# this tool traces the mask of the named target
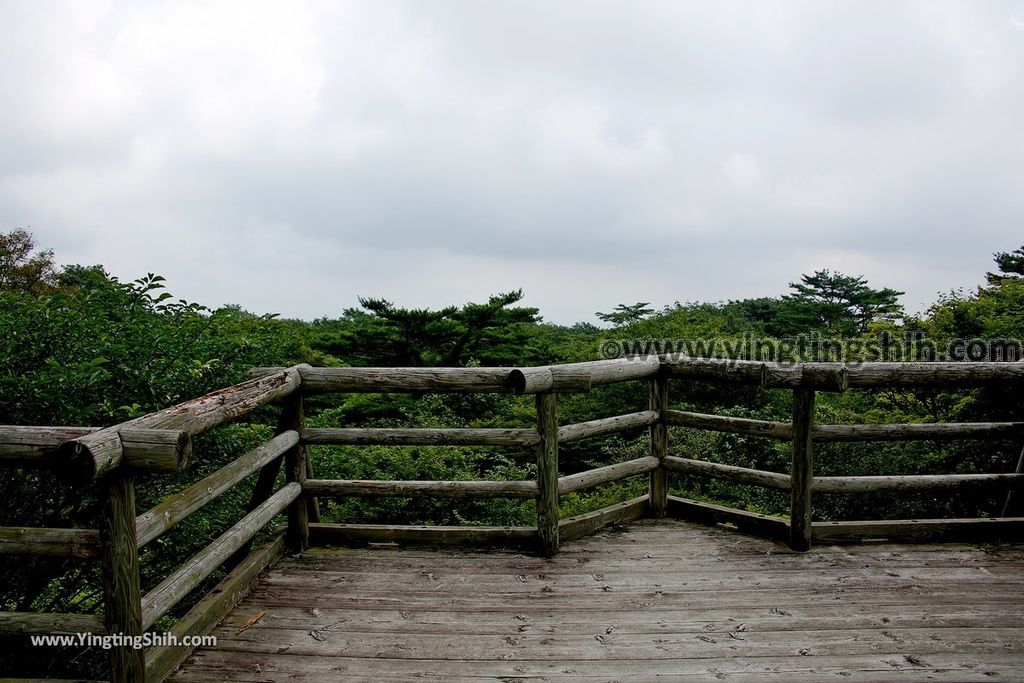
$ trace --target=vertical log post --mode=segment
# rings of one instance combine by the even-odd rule
[[[285,476],[287,481],[294,481],[290,477],[290,463],[288,452],[284,456],[276,458],[262,467],[258,473],[246,507],[246,513],[250,513],[267,500],[274,492],[283,462],[285,462]],[[277,435],[294,428],[296,408],[291,401],[302,391],[293,393],[282,402],[282,410],[276,428]],[[229,571],[239,565],[251,552],[253,540],[249,540],[238,549],[224,564],[224,568]],[[300,413],[299,424],[304,420],[304,413]],[[291,519],[289,515],[289,531],[291,528]],[[299,409],[302,410],[303,403],[299,403]]]
[[[246,509],[247,515],[268,499],[273,493],[281,468],[283,457],[279,457],[262,467],[257,475]],[[230,571],[240,564],[251,552],[253,540],[249,540],[238,549],[224,564],[225,570]]]
[[[558,470],[558,425],[556,395],[552,393],[541,393],[536,396],[537,426],[541,439],[536,448],[538,487],[537,509],[538,535],[541,551],[548,557],[555,555],[559,547],[558,521],[559,515]]]
[[[1012,489],[1007,493],[1001,515],[1003,517],[1010,517],[1014,511],[1014,490]],[[1024,448],[1022,448],[1015,470],[1016,474],[1024,473]]]
[[[664,419],[664,411],[668,408],[667,391],[667,379],[662,372],[657,377],[650,381],[649,409],[659,413],[659,420],[650,426],[650,454],[663,462],[667,452],[668,439],[667,434],[667,425]],[[668,491],[667,471],[663,464],[650,473],[649,488],[649,502],[652,516],[656,518],[663,518],[667,515]]]
[[[321,521],[319,503],[317,497],[312,495],[307,495],[307,514],[309,522],[318,523]],[[306,478],[310,479],[314,478],[311,461],[307,452],[305,460],[306,464]]]
[[[100,484],[99,532],[102,544],[102,575],[105,623],[109,634],[137,638],[142,636],[141,596],[138,552],[136,540],[136,519],[134,477],[124,468],[118,468],[105,477]],[[140,683],[145,680],[144,650],[133,648],[130,643],[113,646],[110,651],[111,680],[115,683]]]
[[[793,444],[791,480],[790,546],[793,550],[804,551],[810,549],[812,524],[812,505],[811,492],[813,465],[813,449],[812,432],[815,402],[815,393],[813,389],[798,388],[794,390],[793,417]]]
[[[288,522],[286,536],[286,546],[292,553],[299,553],[309,547],[309,510],[306,495],[302,493],[289,506],[287,512]],[[300,432],[304,425],[304,404],[302,392],[298,391],[286,398],[282,405],[282,413],[279,425],[279,431],[294,430]],[[300,442],[285,452],[285,475],[287,483],[295,482],[304,484],[307,474],[307,456],[306,447]]]

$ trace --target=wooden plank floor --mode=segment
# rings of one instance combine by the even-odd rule
[[[723,529],[683,522],[646,520],[566,544],[554,560],[510,552],[355,549],[312,549],[299,559],[286,559],[276,566],[216,631],[218,646],[198,651],[171,679],[177,683],[223,681],[637,681],[715,680],[738,681],[1020,681],[1024,673],[1024,545],[901,545],[819,546],[804,554],[792,553],[782,545]]]

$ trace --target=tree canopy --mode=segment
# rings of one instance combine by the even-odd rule
[[[653,314],[655,309],[650,308],[649,302],[639,302],[631,305],[623,304],[619,304],[610,312],[597,312],[596,315],[602,321],[611,323],[616,326],[625,326],[639,321]]]
[[[7,233],[0,233],[0,291],[6,291],[33,294],[42,294],[52,289],[56,282],[57,274],[54,263],[52,250],[37,250],[34,237],[24,229],[17,229]]]
[[[156,273],[123,283],[99,265],[56,267],[52,251],[39,249],[30,233],[16,229],[0,237],[0,423],[107,426],[241,380],[250,366],[307,363],[336,366],[507,366],[597,359],[608,332],[586,321],[566,326],[546,323],[534,307],[523,305],[523,290],[496,293],[480,303],[456,303],[438,308],[407,308],[386,299],[366,297],[334,317],[307,322],[254,315],[230,304],[213,309],[174,297]],[[664,339],[783,338],[818,331],[859,340],[883,332],[920,331],[934,338],[1024,338],[1024,248],[994,254],[998,273],[975,291],[943,294],[923,316],[904,316],[898,291],[831,270],[819,270],[790,284],[790,294],[723,302],[679,302],[656,311],[646,302],[619,304],[597,318],[615,326],[615,335]],[[387,426],[530,427],[536,419],[531,402],[503,394],[435,396],[353,394],[307,400],[307,425],[318,427]],[[361,446],[318,447],[314,457],[317,477],[345,479],[530,479],[536,464],[528,449]],[[818,404],[821,419],[831,422],[1024,421],[1024,406],[1012,395],[981,389],[972,392],[892,391],[822,394]],[[895,444],[821,444],[821,475],[1010,471],[1019,455],[1017,443],[923,443]],[[474,524],[530,524],[535,511],[530,501],[440,501],[388,498],[323,501],[323,516],[330,522]],[[0,568],[0,610],[87,611],[101,603],[94,565],[35,562]],[[27,470],[0,480],[0,526],[92,526],[92,500]],[[193,465],[180,476],[146,478],[138,488],[140,511],[208,474],[267,438],[276,416],[259,410],[251,418],[198,437]],[[249,491],[243,487],[194,515],[147,548],[143,581],[150,586],[242,516]],[[815,514],[822,520],[887,515],[909,518],[991,515],[1002,502],[988,495],[947,497],[817,498]],[[670,401],[681,409],[766,420],[790,420],[792,407],[789,395],[747,387],[680,382],[672,385]],[[677,451],[732,465],[786,472],[789,447],[755,437],[673,428],[670,437]],[[559,396],[560,421],[565,424],[636,411],[649,400],[642,382],[599,387],[589,394]],[[558,455],[563,474],[647,455],[645,430],[565,444]],[[697,481],[676,482],[672,492],[771,515],[785,511],[786,499],[775,491]],[[644,482],[634,479],[562,497],[562,514],[580,514],[646,491]],[[13,656],[0,647],[0,669]]]
[[[789,287],[795,292],[785,298],[799,306],[791,315],[804,317],[800,322],[808,322],[816,319],[820,327],[834,333],[866,332],[874,321],[895,319],[903,315],[903,308],[898,299],[905,293],[891,288],[877,289],[870,287],[863,276],[850,276],[824,269],[809,275],[803,275],[799,282],[790,283]]]

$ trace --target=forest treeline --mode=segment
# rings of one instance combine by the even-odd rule
[[[813,334],[848,340],[894,337],[1021,339],[1024,335],[1024,248],[995,254],[994,270],[975,291],[943,293],[920,315],[904,312],[896,289],[830,270],[795,276],[786,295],[722,302],[678,302],[658,310],[645,303],[611,303],[594,324],[559,325],[545,322],[539,310],[522,304],[523,291],[497,293],[481,303],[462,303],[438,309],[410,309],[382,299],[366,298],[335,316],[305,322],[252,314],[236,306],[210,308],[176,298],[154,273],[125,283],[96,265],[57,267],[53,252],[38,247],[30,233],[16,229],[0,236],[0,424],[106,426],[242,381],[249,367],[301,363],[334,366],[506,366],[597,360],[606,339],[784,339]],[[534,477],[533,454],[526,449],[361,446],[314,448],[311,457],[318,477],[356,479],[520,479]],[[317,426],[531,426],[535,417],[531,400],[506,395],[386,396],[356,395],[317,397],[308,406],[308,423]],[[854,391],[820,398],[817,420],[829,423],[1024,420],[1024,401],[1004,390],[980,389],[958,392],[923,390]],[[1021,444],[1008,442],[924,442],[895,444],[823,444],[815,455],[817,475],[1005,472],[1015,464]],[[36,560],[7,564],[0,572],[0,610],[88,611],[99,609],[98,569],[88,564]],[[531,501],[414,501],[391,498],[324,503],[325,520],[390,523],[531,524],[535,516]],[[6,470],[0,483],[0,526],[94,526],[93,499],[31,471]],[[1001,507],[1002,495],[995,492],[975,497],[928,495],[822,495],[814,501],[818,519],[992,515]],[[191,466],[181,475],[148,477],[139,484],[139,511],[216,469],[267,437],[275,417],[266,409],[249,420],[198,438]],[[145,548],[142,558],[144,590],[242,516],[248,493],[243,485]],[[742,466],[787,472],[790,446],[750,436],[704,432],[672,427],[669,452]],[[669,401],[676,408],[763,419],[789,420],[792,400],[786,392],[674,382]],[[645,409],[648,389],[636,383],[602,387],[586,395],[561,396],[559,407],[563,424]],[[646,434],[639,432],[567,444],[560,455],[563,474],[647,454]],[[783,513],[788,506],[781,493],[718,482],[676,479],[672,492],[765,513]],[[568,516],[642,493],[647,484],[639,478],[564,497],[562,514]]]

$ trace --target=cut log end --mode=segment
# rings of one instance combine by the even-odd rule
[[[100,474],[98,470],[97,461],[88,445],[77,441],[69,441],[59,446],[57,450],[57,461],[59,465],[56,469],[57,476],[64,483],[75,486],[83,486],[88,485],[96,481]]]
[[[552,388],[553,380],[551,371],[546,368],[518,368],[510,371],[506,381],[506,387],[513,393],[517,395],[532,394],[548,391]]]
[[[517,368],[510,371],[506,381],[506,388],[518,395],[552,392],[561,393],[585,393],[591,390],[591,373],[589,369],[569,366],[551,366],[532,368]]]
[[[191,456],[192,438],[189,432],[185,430],[155,429],[133,429],[122,429],[119,433],[122,445],[124,462],[127,466],[140,471],[171,473],[182,471],[186,466]]]
[[[179,472],[186,467],[192,453],[192,437],[186,430],[146,429],[129,428],[109,434],[100,440],[91,435],[63,443],[57,448],[58,477],[67,483],[76,486],[85,486],[93,483],[118,467],[125,466],[139,471],[169,473]]]

